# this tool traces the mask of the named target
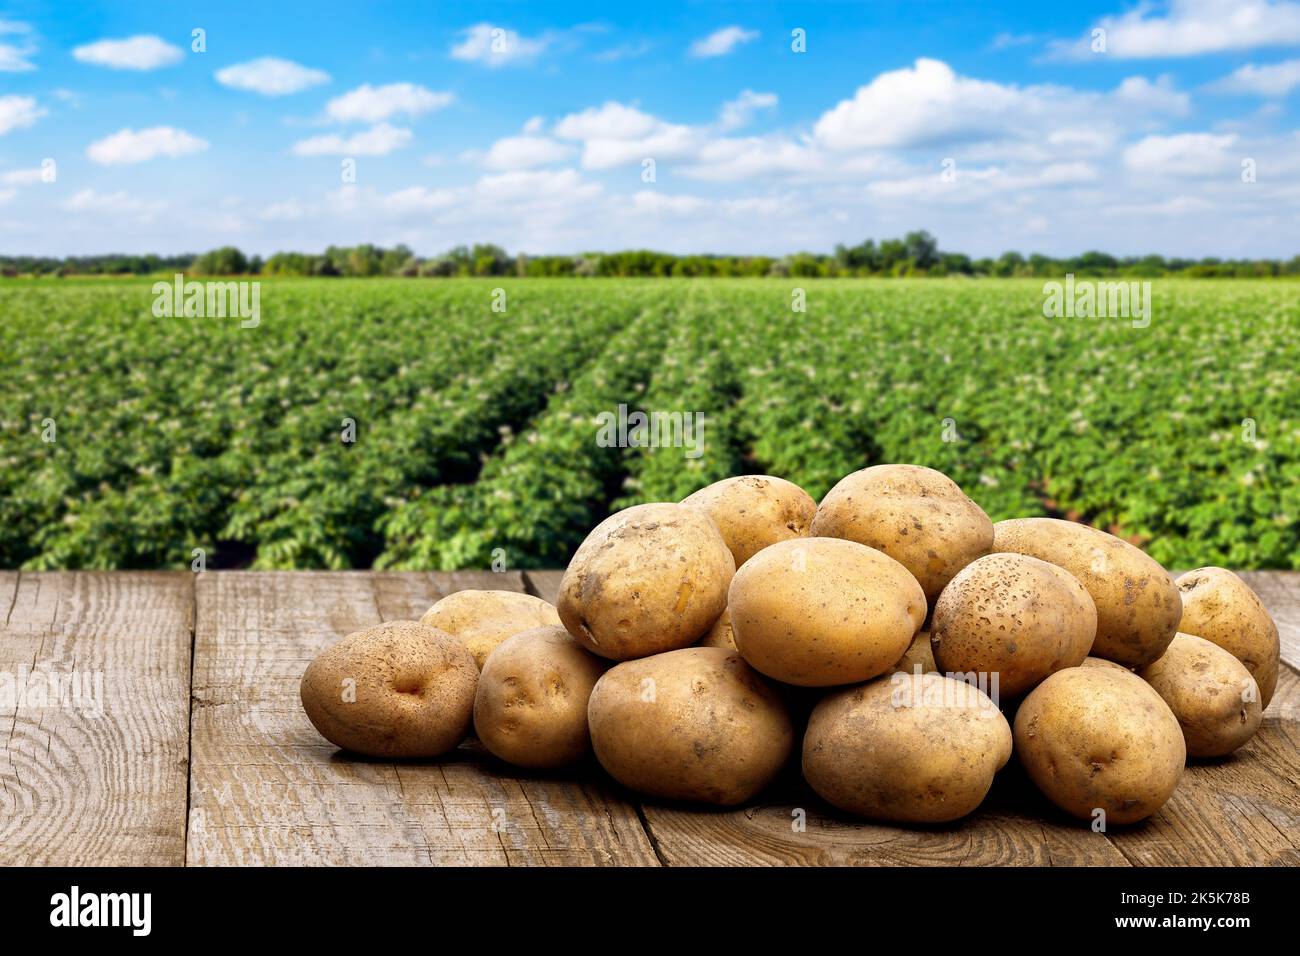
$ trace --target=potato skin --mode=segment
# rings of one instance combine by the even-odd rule
[[[1087,656],[1080,666],[1085,667],[1096,667],[1113,669],[1129,673],[1129,669],[1120,664],[1099,657]]]
[[[557,608],[562,623],[581,645],[604,658],[622,661],[690,646],[706,633],[726,607],[727,590],[735,570],[734,560],[714,522],[700,510],[675,503],[653,503],[634,506],[612,515],[595,528],[576,551],[561,581]]]
[[[881,552],[852,541],[835,538],[806,538],[781,542],[761,551],[742,566],[731,583],[728,601],[735,643],[746,661],[758,671],[776,680],[801,686],[826,686],[862,682],[890,670],[907,649],[926,614],[925,595],[907,569]]]
[[[809,535],[809,528],[817,509],[815,500],[798,485],[778,477],[763,475],[748,475],[725,479],[702,488],[682,500],[683,505],[701,509],[715,522],[732,554],[737,569],[755,553],[776,542]]]
[[[1219,757],[1233,752],[1249,740],[1259,728],[1262,712],[1258,685],[1245,666],[1226,650],[1200,637],[1178,633],[1163,656],[1138,672],[1168,704],[1182,728],[1188,755],[1194,757]]]
[[[561,624],[555,607],[542,599],[524,593],[501,590],[479,590],[467,589],[446,596],[434,604],[421,618],[421,623],[440,629],[462,641],[467,646],[480,670],[490,653],[509,636],[540,626]]]
[[[997,552],[978,559],[961,570],[945,588],[936,603],[931,624],[931,642],[937,669],[942,673],[998,674],[998,692],[1009,697],[1021,697],[1053,672],[1083,663],[1096,636],[1097,613],[1093,600],[1080,582],[1066,570],[1030,556]]]
[[[1098,620],[1096,637],[1091,654],[1131,667],[1139,667],[1159,657],[1173,639],[1182,611],[1179,593],[1167,571],[1138,548],[1106,532],[1069,521],[1047,518],[1005,520],[996,524],[993,551],[1029,555],[1066,569],[1080,581],[1094,601]]]
[[[1006,719],[987,696],[973,686],[936,674],[915,675],[896,673],[862,685],[830,692],[811,714],[803,745],[803,774],[818,795],[840,809],[874,819],[916,823],[938,823],[957,819],[975,810],[987,795],[996,772],[1006,764],[1012,751],[1012,734]]]
[[[1276,688],[1280,659],[1280,639],[1276,625],[1258,597],[1236,574],[1223,568],[1207,567],[1186,572],[1176,580],[1181,595],[1183,612],[1178,631],[1201,637],[1223,648],[1243,663],[1259,685],[1262,707],[1267,708]]]
[[[879,550],[904,565],[920,583],[928,601],[932,603],[958,571],[977,558],[989,553],[993,545],[993,525],[987,514],[950,479],[936,470],[914,465],[892,464],[874,466],[847,475],[826,494],[819,506],[811,528],[812,535],[848,539]]]
[[[697,642],[697,646],[712,647],[719,647],[733,652],[738,651],[735,641],[731,621],[729,608],[723,612],[704,636]]]
[[[308,718],[321,735],[340,748],[362,755],[389,758],[435,757],[454,749],[466,736],[470,723],[478,674],[471,652],[453,636],[421,623],[395,620],[353,633],[320,653],[310,664],[301,680],[300,697]]]
[[[1137,675],[1112,668],[1091,666],[1062,669],[1046,679],[1025,698],[1016,714],[1014,729],[1016,752],[1031,779],[1052,802],[1071,815],[1091,822],[1095,809],[1104,809],[1107,823],[1133,823],[1154,814],[1173,793],[1181,777],[1187,755],[1183,735],[1176,717],[1158,693]]]
[[[718,648],[691,647],[613,666],[597,683],[589,701],[588,714],[594,751],[605,770],[627,788],[655,797],[727,805],[737,805],[753,797],[773,779],[789,757],[795,736],[787,710],[779,695],[735,653]]]
[[[934,657],[931,644],[931,636],[929,630],[920,630],[916,635],[905,653],[891,668],[891,672],[900,672],[910,674],[915,674],[917,665],[921,667],[920,674],[940,673],[939,669]]]
[[[561,626],[555,625],[526,630],[505,640],[489,656],[480,674],[473,709],[474,730],[482,743],[494,756],[514,765],[533,768],[553,768],[577,762],[591,750],[587,719],[587,706],[592,689],[609,664],[588,652]]]

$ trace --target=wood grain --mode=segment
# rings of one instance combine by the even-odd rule
[[[0,631],[0,672],[9,677],[9,691],[0,693],[0,865],[178,865],[184,862],[193,581],[190,573],[76,573],[0,574],[0,613],[6,613]],[[59,690],[52,689],[51,674],[62,679]],[[27,694],[13,694],[15,684]]]
[[[1001,773],[983,807],[964,821],[945,827],[897,827],[854,820],[825,805],[800,781],[796,764],[753,806],[728,812],[647,802],[638,806],[594,764],[552,774],[523,774],[494,760],[473,740],[441,763],[396,763],[348,758],[319,737],[302,714],[297,691],[302,670],[319,649],[368,623],[417,616],[442,595],[470,586],[523,590],[554,600],[560,571],[499,574],[309,573],[0,573],[0,675],[74,673],[89,681],[90,698],[53,705],[30,696],[17,700],[0,685],[0,864],[496,864],[642,864],[1067,865],[1300,864],[1300,680],[1294,668],[1300,648],[1300,575],[1283,572],[1243,572],[1277,621],[1287,662],[1259,734],[1232,758],[1191,763],[1175,796],[1150,821],[1100,834],[1065,818],[1040,796],[1014,763]]]
[[[219,572],[199,577],[194,679],[193,755],[188,860],[191,864],[513,865],[528,864],[656,864],[657,860],[634,810],[588,769],[561,776],[520,775],[494,761],[472,742],[436,764],[371,761],[345,756],[318,735],[301,712],[298,683],[313,654],[346,634],[382,620],[416,617],[446,593],[468,587],[524,590],[523,578],[517,574],[466,573],[454,575],[348,572],[274,574]]]
[[[524,571],[524,576],[529,593],[533,594],[553,604],[557,601],[560,583],[564,572],[559,570]]]

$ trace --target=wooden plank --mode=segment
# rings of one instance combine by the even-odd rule
[[[1282,659],[1295,668],[1300,669],[1300,572],[1252,571],[1241,572],[1240,576],[1258,595],[1278,627],[1281,646]]]
[[[1277,688],[1257,735],[1233,755],[1221,760],[1191,761],[1176,792],[1162,810],[1143,825],[1112,833],[1112,840],[1131,862],[1142,865],[1300,865],[1300,819],[1295,798],[1300,789],[1300,680],[1291,668],[1283,666]]]
[[[416,617],[441,596],[464,587],[524,590],[520,574],[471,573],[452,575],[355,572],[271,573],[215,572],[199,578],[194,677],[193,758],[188,860],[192,864],[656,864],[656,859],[634,809],[617,796],[588,769],[555,776],[520,774],[495,762],[471,742],[439,763],[397,763],[349,758],[318,736],[301,710],[298,694],[300,676],[317,651],[351,632],[384,619]]]
[[[190,573],[78,573],[57,572],[0,575],[0,601],[6,614],[0,634],[0,673],[10,676],[10,693],[0,693],[0,862],[4,865],[180,865],[184,859],[186,790],[188,779],[189,684],[194,581]],[[15,683],[27,693],[12,694]]]
[[[687,806],[646,803],[641,808],[660,855],[668,865],[849,865],[864,866],[1127,865],[1126,859],[1105,836],[1046,815],[1025,813],[1024,804],[1037,796],[1017,768],[1011,767],[1001,773],[983,806],[972,816],[948,825],[905,827],[860,820],[825,804],[797,776],[796,768],[758,804],[731,811],[706,811]]]
[[[559,570],[524,571],[524,576],[529,592],[553,604],[557,601],[560,583],[564,572]]]
[[[1284,668],[1275,698],[1256,737],[1232,757],[1218,761],[1195,761],[1188,767],[1176,793],[1161,811],[1145,823],[1095,835],[1088,825],[1072,821],[1040,795],[1015,761],[1000,773],[985,804],[973,815],[950,826],[906,828],[855,820],[825,805],[793,773],[759,803],[737,811],[704,811],[697,808],[645,803],[641,809],[660,856],[670,865],[1126,865],[1300,865],[1300,817],[1294,805],[1300,782],[1300,683],[1294,671]],[[806,830],[798,833],[792,825],[800,808],[806,813]]]

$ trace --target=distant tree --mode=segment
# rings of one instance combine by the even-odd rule
[[[994,266],[995,274],[1000,277],[1010,277],[1016,275],[1025,263],[1023,256],[1019,252],[1013,251],[1007,251],[1000,256]]]
[[[906,256],[917,269],[928,270],[938,261],[938,242],[928,231],[920,230],[908,233],[904,239]]]
[[[191,271],[200,275],[220,276],[244,274],[248,272],[248,260],[238,248],[231,246],[225,246],[197,256],[190,267]],[[122,271],[139,272],[148,267],[143,261],[131,262],[122,262]]]

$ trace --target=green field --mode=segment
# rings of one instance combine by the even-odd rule
[[[791,311],[792,280],[281,280],[262,283],[260,325],[242,329],[237,319],[154,318],[150,279],[94,281],[0,281],[0,566],[34,568],[190,567],[194,548],[205,550],[207,566],[452,568],[561,566],[588,529],[611,510],[643,500],[673,500],[728,474],[764,472],[788,477],[818,497],[845,473],[875,462],[915,462],[948,472],[995,518],[1058,513],[1122,533],[1169,566],[1300,567],[1300,288],[1291,282],[1156,280],[1149,328],[1114,319],[1044,319],[1041,282],[1009,280],[805,280],[807,312]],[[598,416],[624,403],[633,409],[704,413],[704,453],[692,460],[679,448],[608,448],[597,444]],[[343,419],[355,420],[356,442],[342,441]],[[505,313],[492,311],[496,287],[506,290]]]

